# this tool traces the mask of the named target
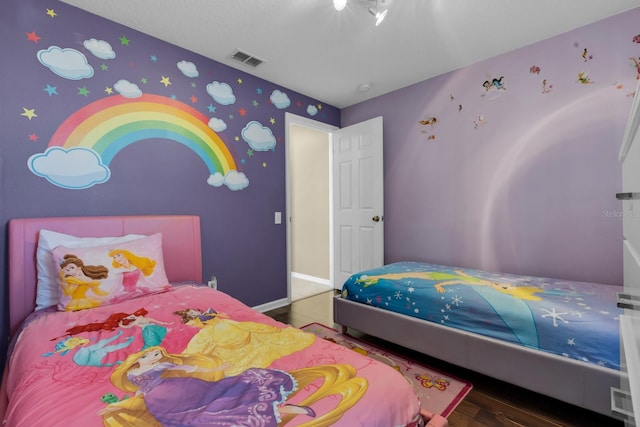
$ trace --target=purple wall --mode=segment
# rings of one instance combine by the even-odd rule
[[[640,61],[639,8],[611,18],[420,83],[342,110],[342,127],[377,116],[384,116],[385,206],[385,261],[415,260],[499,271],[614,284],[622,284],[622,238],[621,203],[614,198],[621,188],[621,171],[617,158],[639,73],[631,57]]]
[[[0,130],[0,220],[4,226],[9,219],[19,217],[142,214],[195,214],[201,217],[203,244],[203,266],[205,278],[216,274],[220,289],[250,305],[258,305],[286,297],[286,231],[284,225],[274,225],[274,211],[285,212],[284,125],[285,111],[335,125],[339,124],[340,110],[315,100],[59,2],[24,1],[10,0],[0,16],[0,49],[4,58],[0,65]],[[28,167],[30,156],[45,153],[52,137],[66,119],[83,107],[104,99],[121,100],[115,85],[121,78],[133,83],[144,93],[163,96],[168,106],[174,100],[207,116],[222,119],[228,127],[217,133],[236,164],[236,170],[249,178],[249,187],[235,191],[223,186],[217,188],[206,183],[211,171],[193,147],[152,132],[141,122],[133,123],[129,135],[135,136],[131,145],[109,145],[117,152],[108,165],[110,175],[105,182],[80,190],[51,183]],[[74,79],[53,72],[37,54],[54,46],[75,49],[75,57],[84,58],[94,71],[92,77]],[[255,141],[249,146],[246,128],[251,121],[259,122],[272,137],[263,152]],[[229,104],[215,100],[207,91],[207,85],[215,81],[228,84],[233,91],[235,102]],[[116,55],[114,59],[101,59],[86,48],[82,42],[93,38],[108,42]],[[198,77],[188,77],[178,69],[177,63],[184,60],[195,64]],[[270,98],[276,89],[286,94],[291,105],[278,107]],[[6,280],[6,247],[1,245],[0,268]],[[0,241],[6,241],[6,225],[0,229]],[[162,77],[169,77],[170,85],[161,84]],[[6,289],[1,307],[6,308]],[[180,125],[169,130],[181,131]],[[89,68],[81,63],[76,68]]]

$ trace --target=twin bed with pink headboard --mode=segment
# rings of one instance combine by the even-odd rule
[[[9,298],[10,332],[12,336],[20,324],[35,308],[36,283],[37,279],[36,260],[35,256],[40,229],[50,230],[80,237],[122,236],[128,234],[140,234],[147,235],[160,232],[163,236],[164,263],[167,275],[171,282],[176,282],[189,280],[202,282],[202,263],[200,225],[200,219],[196,216],[114,216],[112,217],[70,217],[28,218],[11,220],[9,224]]]
[[[249,425],[326,426],[330,425],[405,426],[423,425],[419,400],[406,379],[392,368],[350,350],[278,322],[250,308],[226,294],[202,285],[201,225],[197,216],[123,216],[111,217],[39,218],[10,220],[9,226],[9,300],[11,343],[3,378],[2,415],[5,425],[160,426],[195,425]],[[36,255],[42,230],[90,240],[82,247],[60,245],[50,251],[59,292],[58,305],[36,310],[36,284],[42,273]],[[91,239],[122,236],[136,234],[135,240],[91,246]],[[82,259],[84,263],[69,265],[69,259]],[[130,262],[119,260],[126,253]]]

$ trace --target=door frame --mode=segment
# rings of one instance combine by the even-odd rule
[[[339,129],[339,127],[331,125],[301,116],[289,112],[285,112],[285,173],[286,213],[285,217],[286,227],[287,299],[291,303],[291,270],[292,266],[291,241],[291,191],[289,166],[290,160],[289,148],[291,143],[289,130],[291,125],[298,125],[310,128],[327,133],[329,144],[328,150],[329,162],[329,249],[329,259],[330,285],[332,290],[334,287],[334,279],[333,244],[334,240],[333,223],[333,132]]]

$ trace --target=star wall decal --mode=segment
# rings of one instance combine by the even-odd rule
[[[197,103],[198,102],[198,98],[194,95],[192,95],[190,99],[193,104]]]
[[[242,78],[238,78],[237,81],[238,84],[243,84],[243,82]]]
[[[215,113],[216,108],[217,107],[212,104],[208,104],[210,105],[207,107],[209,112],[214,113]]]
[[[56,13],[54,10],[55,9],[47,9],[46,14],[50,16],[52,18],[53,18],[58,15]]]
[[[87,97],[90,92],[86,87],[85,85],[84,87],[78,88],[78,95],[81,95]]]
[[[153,62],[157,62],[158,59],[156,55],[154,54],[153,53],[150,57],[150,60]]]
[[[163,84],[164,84],[165,88],[169,86],[167,85],[171,85],[171,83],[169,77],[163,76],[162,77],[160,83]]]
[[[141,83],[143,84],[147,84],[148,83],[148,79],[146,77],[142,77],[141,79]]]
[[[55,95],[53,94],[58,95],[57,91],[57,87],[52,86],[48,84],[47,83],[47,87],[44,89],[43,90],[47,92],[49,95],[50,96]]]
[[[275,118],[271,117],[269,121],[272,125],[276,123],[276,122]]]
[[[246,115],[247,111],[243,108],[239,109],[241,110],[238,110],[239,113],[241,117],[247,116]]]
[[[108,71],[108,66],[109,65],[103,64],[102,63],[100,67],[102,71]]]
[[[29,33],[30,32],[25,33],[27,36],[27,40],[32,41],[37,44],[41,37],[37,36],[35,30],[33,32]]]
[[[106,87],[104,91],[106,93],[110,95],[113,94],[113,89],[110,87]]]
[[[124,35],[119,38],[121,45],[126,46],[128,46],[130,41],[131,40],[127,39]]]
[[[26,117],[30,120],[35,117],[38,117],[36,113],[35,112],[35,108],[33,109],[28,109],[24,107],[23,108],[23,113],[21,113],[21,115]]]
[[[37,142],[37,140],[40,138],[34,133],[33,133],[28,136],[28,137],[30,141]]]

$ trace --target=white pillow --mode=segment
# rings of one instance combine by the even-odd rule
[[[117,237],[77,237],[44,229],[40,229],[38,245],[36,252],[37,272],[37,283],[36,310],[56,305],[59,303],[58,269],[56,265],[52,252],[55,247],[59,246],[63,246],[71,248],[86,248],[88,247],[122,243],[142,238],[147,236],[133,234]]]

